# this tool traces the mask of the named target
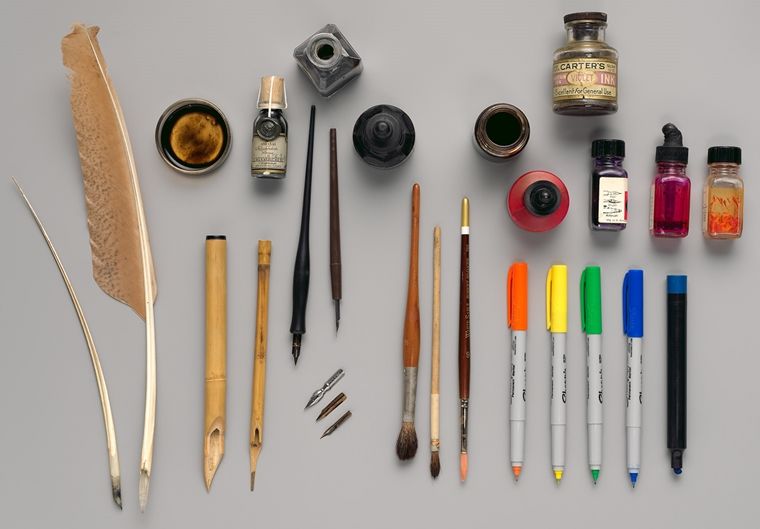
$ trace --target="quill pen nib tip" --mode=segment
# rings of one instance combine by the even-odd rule
[[[145,512],[147,505],[148,499],[148,495],[150,480],[150,476],[148,472],[144,470],[140,470],[139,487],[139,506],[141,512]]]

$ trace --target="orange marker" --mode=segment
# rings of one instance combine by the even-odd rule
[[[510,459],[515,481],[519,479],[522,470],[524,458],[525,425],[526,417],[526,348],[528,313],[528,265],[524,262],[516,262],[509,269],[507,280],[507,320],[508,326],[511,330],[510,411]]]

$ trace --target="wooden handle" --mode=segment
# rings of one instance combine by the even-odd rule
[[[250,447],[255,450],[260,449],[263,443],[264,410],[265,398],[266,363],[268,329],[268,306],[271,248],[271,240],[259,240],[258,245],[258,273],[256,331],[254,357],[254,366],[252,390],[252,409],[250,429]]]
[[[420,189],[419,184],[414,184],[412,192],[411,243],[410,252],[410,262],[408,282],[408,290],[403,338],[403,367],[417,367],[419,362],[420,342],[419,286],[418,272],[419,250]]]
[[[441,269],[441,230],[439,226],[434,227],[433,256],[433,305],[432,328],[432,353],[431,376],[431,394],[439,395],[440,369],[440,323]]]
[[[205,410],[204,455],[212,460],[220,458],[224,450],[226,395],[226,240],[223,236],[210,236],[206,238],[205,248],[206,270],[205,375]]]
[[[330,266],[332,297],[333,300],[340,300],[342,296],[342,273],[340,234],[339,205],[338,180],[337,149],[336,129],[332,128],[330,132],[330,228]]]
[[[459,322],[459,385],[460,399],[469,399],[470,375],[470,320],[469,297],[469,234],[461,234],[461,241],[460,270],[460,299]]]

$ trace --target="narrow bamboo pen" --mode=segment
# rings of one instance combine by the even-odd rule
[[[430,472],[433,478],[438,477],[440,470],[440,458],[439,454],[440,444],[439,432],[440,418],[440,398],[439,393],[440,371],[440,328],[441,264],[441,228],[437,225],[434,229],[433,256],[433,299],[432,332],[431,377],[430,418],[431,454]]]
[[[207,490],[210,490],[212,481],[224,453],[226,418],[226,242],[226,236],[209,235],[206,239],[206,307],[205,370],[205,416],[204,439],[204,478]]]
[[[259,240],[258,245],[258,276],[257,299],[256,329],[252,391],[251,421],[250,428],[250,446],[249,450],[251,475],[250,482],[251,491],[253,491],[258,458],[262,448],[263,440],[266,369],[266,361],[268,326],[268,305],[271,250],[271,240]]]

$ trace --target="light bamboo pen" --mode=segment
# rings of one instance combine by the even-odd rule
[[[263,440],[266,369],[266,360],[268,329],[268,306],[271,248],[271,240],[259,240],[258,245],[258,276],[257,299],[256,328],[252,393],[251,422],[250,427],[250,470],[251,474],[250,485],[251,491],[253,491],[258,458],[262,448]]]
[[[440,278],[441,272],[441,228],[437,225],[434,229],[433,258],[433,307],[432,330],[431,377],[430,418],[431,446],[431,458],[430,469],[432,477],[436,478],[440,472],[440,458],[439,454],[440,444],[439,434],[440,414],[439,410],[440,354],[440,306],[441,284]]]
[[[221,235],[208,235],[206,239],[205,251],[206,263],[206,303],[205,374],[205,417],[204,440],[204,477],[207,490],[210,490],[212,481],[224,453],[226,417],[226,237]]]

